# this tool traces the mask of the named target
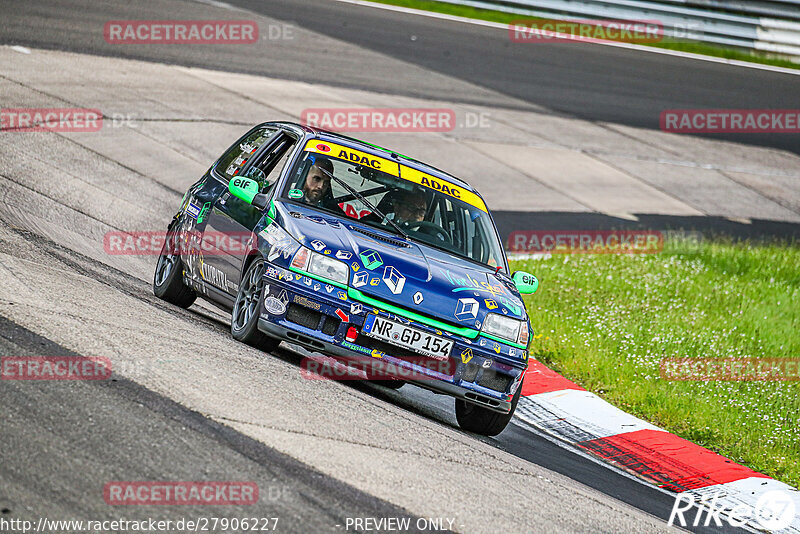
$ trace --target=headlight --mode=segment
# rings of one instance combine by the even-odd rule
[[[511,342],[527,345],[528,341],[528,327],[526,321],[522,321],[494,313],[489,313],[485,318],[482,327],[482,332],[486,333]]]
[[[314,275],[345,285],[349,282],[349,268],[347,264],[332,257],[316,253],[305,247],[301,247],[295,255],[291,264],[294,267],[302,270]]]

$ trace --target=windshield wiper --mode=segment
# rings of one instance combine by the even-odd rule
[[[406,239],[409,239],[408,234],[400,228],[400,226],[390,219],[360,193],[345,182],[339,178],[335,176],[330,172],[323,168],[317,167],[320,170],[362,202],[385,221],[392,225],[397,231],[401,235]]]

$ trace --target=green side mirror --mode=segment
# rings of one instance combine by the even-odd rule
[[[517,271],[513,273],[512,278],[518,290],[522,294],[532,294],[537,291],[539,283],[538,279],[534,275],[521,271]]]
[[[246,178],[235,178],[230,180],[228,188],[231,194],[244,201],[251,205],[254,197],[259,193],[259,186],[256,181]]]
[[[263,193],[259,193],[259,187],[258,182],[247,178],[235,178],[229,182],[228,188],[231,194],[259,209],[264,210],[267,206],[269,197]],[[274,203],[269,216],[274,219]]]

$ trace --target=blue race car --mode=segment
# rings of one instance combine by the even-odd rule
[[[268,122],[254,127],[225,152],[186,194],[168,229],[168,237],[154,274],[154,294],[168,302],[188,308],[198,296],[232,312],[231,331],[235,339],[271,352],[282,340],[364,370],[367,376],[390,388],[412,383],[454,397],[457,420],[462,429],[486,435],[500,434],[511,418],[520,396],[532,332],[520,293],[533,293],[539,285],[535,276],[522,272],[511,273],[491,216],[482,198],[465,182],[411,158],[344,136],[287,122]]]

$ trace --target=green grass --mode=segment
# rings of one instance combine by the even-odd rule
[[[800,486],[800,382],[759,382],[671,381],[660,378],[659,363],[665,357],[704,358],[751,357],[800,359],[800,247],[780,244],[756,245],[718,241],[697,246],[692,250],[669,249],[659,254],[637,255],[555,255],[546,259],[512,262],[512,268],[531,272],[540,278],[539,292],[525,298],[537,338],[532,342],[530,355],[618,407],[678,435],[796,487]]]
[[[742,50],[713,45],[700,42],[680,40],[671,40],[654,43],[642,43],[646,46],[649,46],[710,56],[795,69],[800,69],[800,64],[784,59],[772,57],[763,52]],[[456,5],[430,0],[371,0],[380,3],[423,10],[457,16],[506,24],[523,19],[532,20],[538,18],[523,15]]]

